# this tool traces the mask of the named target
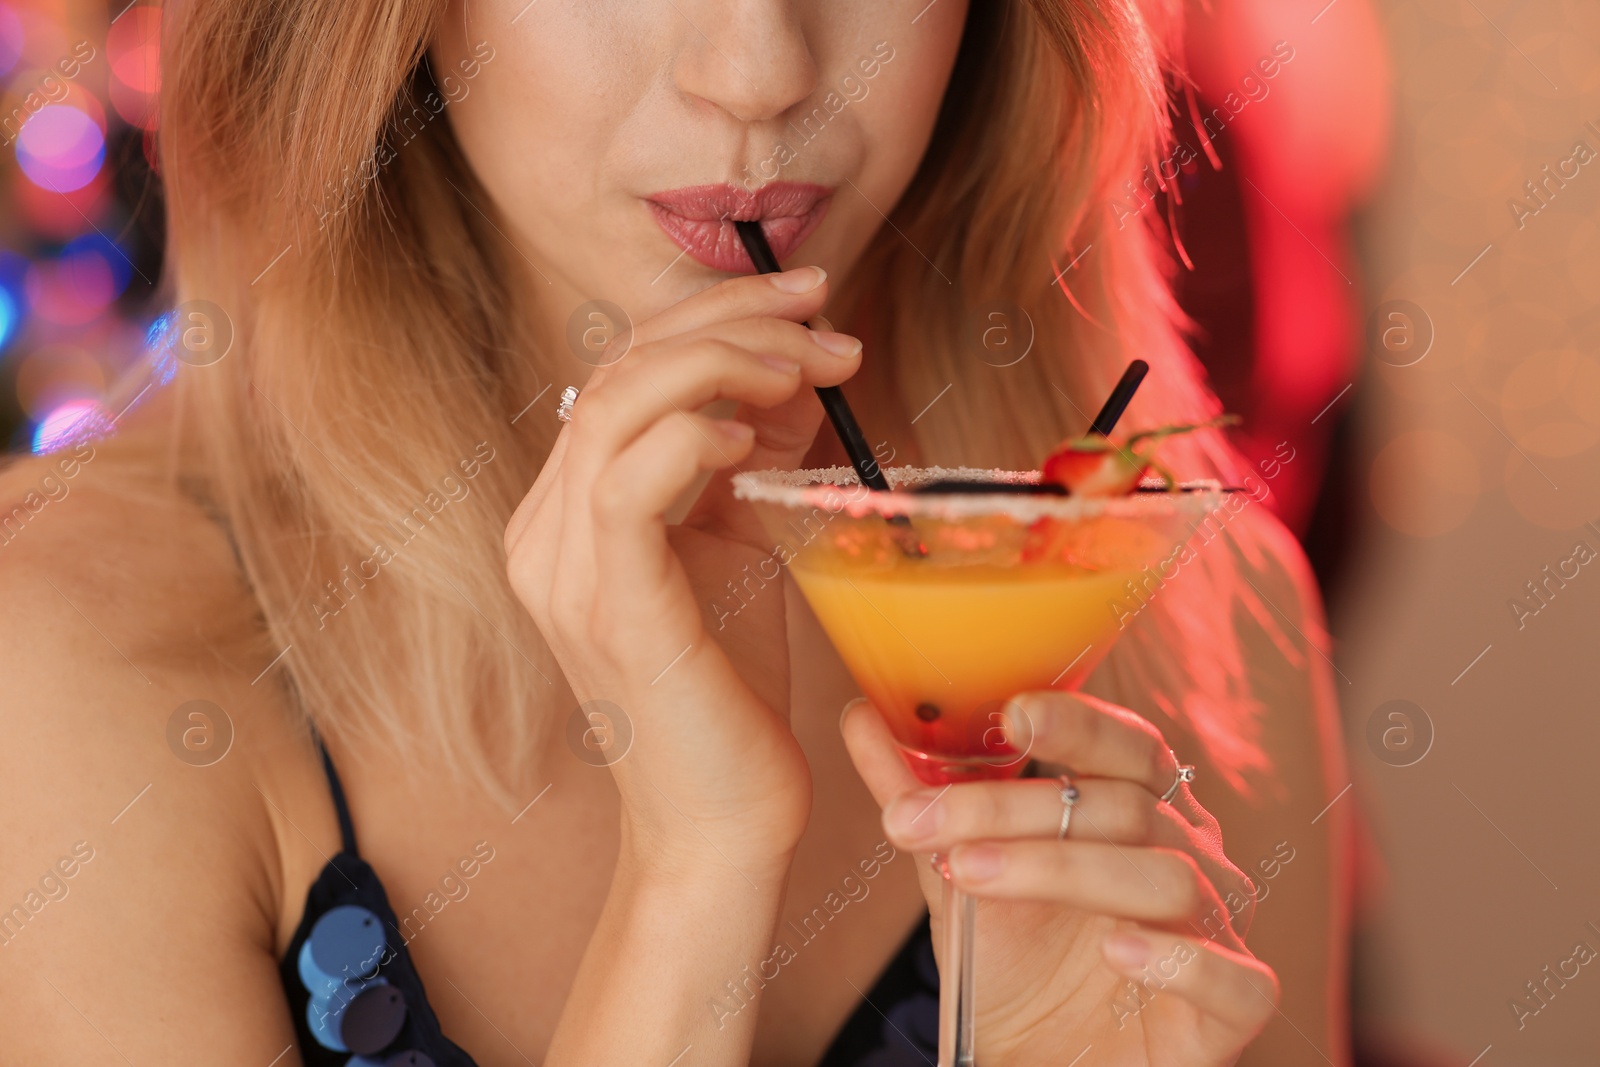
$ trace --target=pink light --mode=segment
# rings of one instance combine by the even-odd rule
[[[157,95],[143,93],[129,87],[120,80],[114,78],[109,81],[108,94],[112,105],[117,114],[132,127],[145,130],[153,129],[157,124],[158,116]]]
[[[34,263],[27,272],[24,284],[30,306],[36,315],[50,322],[71,326],[87,324],[100,316],[116,295],[116,280],[112,268],[100,251],[90,250],[68,257]]]
[[[74,191],[88,184],[99,172],[104,159],[104,138],[93,118],[80,108],[63,105],[49,105],[37,112],[26,124],[17,138],[17,159],[23,171],[31,181],[45,189],[62,193]]]
[[[160,90],[159,40],[160,30],[160,9],[153,6],[140,6],[129,10],[112,24],[107,37],[106,48],[112,73],[116,79],[138,94],[154,94]]]
[[[108,175],[104,168],[85,186],[71,192],[55,193],[36,185],[19,171],[14,172],[10,195],[14,210],[25,220],[27,225],[41,235],[64,240],[89,230],[92,220],[98,219],[102,213],[108,185]]]
[[[160,9],[152,5],[131,8],[113,24],[108,35],[106,48],[112,73],[108,88],[111,102],[118,113],[131,125],[146,130],[153,129],[157,123],[157,101],[161,80],[159,55]]]
[[[51,411],[36,425],[32,450],[36,455],[58,450],[83,438],[103,436],[111,427],[111,415],[101,403],[91,399],[77,399],[62,404]]]
[[[12,71],[21,55],[24,46],[25,36],[21,21],[10,5],[0,4],[0,78]]]
[[[97,96],[80,82],[74,81],[66,83],[66,92],[64,98],[54,102],[71,107],[87,114],[103,136],[107,130],[105,109]]]

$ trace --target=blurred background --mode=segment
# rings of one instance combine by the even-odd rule
[[[1193,87],[1174,90],[1177,149],[1160,168],[1163,183],[1132,175],[1119,215],[1168,214],[1190,267],[1179,274],[1179,297],[1196,324],[1195,345],[1228,409],[1245,415],[1237,443],[1273,481],[1272,506],[1305,543],[1327,598],[1350,755],[1350,788],[1333,799],[1361,814],[1352,992],[1357,1061],[1367,1067],[1597,1064],[1600,1055],[1600,837],[1594,770],[1600,743],[1600,331],[1600,2],[1590,0],[1194,0],[1188,38]],[[0,432],[12,453],[47,451],[86,418],[110,418],[113,382],[141,356],[157,322],[163,209],[153,147],[160,74],[158,5],[0,1]]]
[[[13,451],[41,450],[83,418],[106,417],[100,406],[118,375],[141,354],[160,274],[162,217],[154,148],[160,12],[157,6],[37,2],[0,4],[0,145],[5,149],[0,177],[0,432]]]

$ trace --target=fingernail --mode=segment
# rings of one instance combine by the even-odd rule
[[[987,881],[1000,875],[1003,865],[1003,855],[1000,849],[991,845],[975,845],[960,850],[952,855],[952,863],[957,877],[963,880],[976,882]]]
[[[865,705],[870,706],[870,702],[864,697],[855,697],[844,705],[840,714],[839,723],[841,731],[845,720],[858,705]]]
[[[1118,968],[1127,971],[1138,971],[1146,965],[1149,957],[1149,947],[1143,939],[1131,934],[1120,933],[1110,936],[1106,941],[1104,951],[1108,961]]]
[[[822,268],[815,266],[805,266],[774,274],[768,275],[772,285],[785,293],[800,294],[812,291],[822,284],[828,275]]]
[[[759,357],[763,363],[785,374],[797,374],[800,370],[799,365],[789,360],[777,356],[763,355]]]
[[[813,330],[810,335],[815,342],[829,352],[837,356],[848,358],[857,355],[862,349],[862,343],[857,339],[846,334],[829,331]]]
[[[942,823],[944,813],[941,806],[936,801],[940,794],[935,791],[913,791],[893,801],[884,814],[885,831],[904,844],[911,845],[933,838]]]
[[[752,437],[754,433],[753,427],[739,420],[719,420],[719,425],[723,432],[736,441],[741,441]]]
[[[1042,733],[1038,723],[1021,700],[1014,698],[1003,705],[1000,723],[1005,741],[1014,747],[1029,749]]]

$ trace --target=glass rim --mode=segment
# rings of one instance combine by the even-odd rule
[[[919,494],[904,490],[938,480],[991,481],[1007,484],[1039,484],[1041,472],[963,467],[881,467],[891,491],[871,491],[862,485],[853,466],[835,466],[823,468],[739,472],[731,478],[735,499],[798,508],[819,508],[856,517],[875,515],[953,521],[990,516],[1005,516],[1024,523],[1047,517],[1071,521],[1106,516],[1144,518],[1178,515],[1202,515],[1218,509],[1232,492],[1213,479],[1179,482],[1179,491],[1138,493],[1113,497],[1089,497],[972,492]]]

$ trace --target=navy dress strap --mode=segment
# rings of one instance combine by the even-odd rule
[[[342,851],[329,860],[308,891],[303,917],[280,965],[280,975],[294,1020],[302,1059],[306,1067],[477,1067],[471,1057],[444,1035],[407,949],[408,938],[375,871],[359,855],[346,795],[331,757],[316,738],[340,827]],[[936,1055],[938,980],[928,922],[925,916],[832,1042],[821,1062],[822,1067],[922,1067]]]
[[[314,735],[328,783],[340,830],[342,852],[355,856],[359,855],[353,822],[343,787],[335,767],[329,754],[319,738]]]
[[[307,893],[302,918],[280,964],[280,978],[294,1021],[302,1062],[308,1067],[477,1067],[469,1055],[444,1036],[407,949],[407,939],[375,871],[359,855],[355,830],[344,788],[328,751],[313,731],[340,829],[341,852],[329,859]],[[936,1057],[938,977],[926,915],[830,1044],[821,1064],[825,1067],[923,1067]],[[248,574],[230,523],[203,486],[187,483],[185,490],[223,530],[245,582]]]
[[[280,964],[280,977],[295,1026],[302,1062],[308,1067],[477,1067],[471,1057],[444,1035],[407,948],[410,937],[398,919],[374,869],[358,854],[354,827],[342,785],[329,753],[314,734],[341,829],[341,852],[329,859],[309,889],[302,918]]]

